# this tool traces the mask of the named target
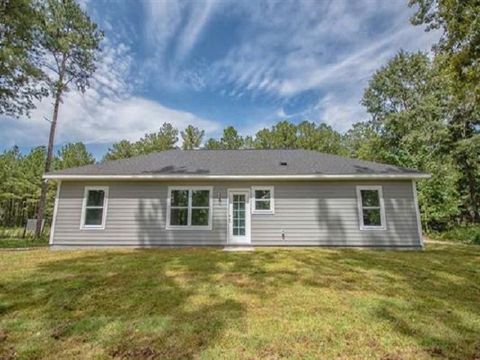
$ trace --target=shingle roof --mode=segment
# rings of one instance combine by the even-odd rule
[[[405,177],[421,177],[425,175],[416,170],[327,154],[306,150],[171,150],[114,161],[51,172],[47,174],[45,178],[57,178],[79,176],[126,176],[130,175],[139,176],[143,175],[179,177],[222,176],[256,176],[339,175],[357,175],[361,177],[365,175],[401,175]]]

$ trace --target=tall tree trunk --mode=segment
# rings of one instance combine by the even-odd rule
[[[53,155],[53,148],[54,144],[57,121],[60,101],[62,92],[60,87],[56,92],[55,98],[53,115],[51,123],[47,153],[45,164],[45,169],[44,173],[50,172]],[[44,218],[46,199],[47,194],[48,190],[48,180],[42,179],[40,199],[39,200],[37,214],[37,221],[35,233],[35,237],[40,237],[42,230],[42,219]]]

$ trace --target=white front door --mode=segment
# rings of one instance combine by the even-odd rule
[[[228,191],[228,244],[249,244],[251,239],[250,236],[250,193],[248,189],[234,190],[232,189]]]

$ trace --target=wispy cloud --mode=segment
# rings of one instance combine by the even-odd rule
[[[204,1],[199,1],[192,3],[193,5],[190,10],[187,22],[180,34],[177,47],[177,61],[182,61],[192,49],[198,40],[209,21],[219,3],[215,0],[206,0]]]
[[[244,134],[252,134],[261,128],[270,126],[278,120],[288,118],[293,121],[308,120],[327,123],[344,132],[354,122],[367,119],[367,115],[360,103],[363,91],[374,71],[384,64],[402,48],[408,51],[428,50],[438,37],[436,32],[426,33],[408,22],[412,12],[403,0],[333,0],[329,1],[265,0],[258,1],[208,0],[177,1],[143,0],[139,3],[123,2],[114,7],[106,0],[82,0],[82,5],[107,33],[103,54],[91,88],[83,95],[73,91],[65,97],[60,116],[58,142],[72,141],[101,142],[107,143],[125,138],[133,140],[147,132],[156,130],[165,120],[181,128],[190,123],[207,129],[207,136],[218,135],[225,125],[234,125]],[[0,143],[4,146],[46,144],[49,124],[42,117],[51,117],[51,100],[45,98],[30,119],[2,119],[0,125]]]
[[[304,113],[316,118],[330,118],[324,120],[339,125],[342,117],[347,124],[335,126],[341,130],[359,119],[345,118],[349,114],[359,115],[364,113],[359,104],[361,93],[374,71],[384,64],[402,48],[410,51],[427,50],[438,37],[436,32],[425,33],[420,29],[409,24],[409,18],[413,11],[402,1],[391,2],[368,0],[353,2],[345,0],[336,0],[328,2],[314,2],[266,1],[261,3],[241,2],[234,9],[245,23],[239,41],[232,46],[225,56],[198,70],[188,69],[188,75],[179,80],[190,80],[191,87],[200,91],[208,89],[233,98],[261,99],[265,102],[287,104],[294,98],[308,92],[318,93],[317,100],[312,101]],[[357,99],[336,98],[340,94],[354,94]]]
[[[130,48],[122,43],[110,43],[107,38],[104,47],[101,60],[92,82],[92,86],[83,94],[74,90],[66,94],[60,108],[57,138],[57,144],[72,141],[82,141],[88,143],[110,143],[122,139],[137,140],[147,132],[158,130],[164,122],[169,122],[180,130],[192,123],[205,129],[208,134],[216,132],[220,127],[219,123],[197,116],[192,113],[171,108],[152,100],[135,95],[136,89],[141,86],[132,70],[133,62]],[[30,118],[22,118],[18,119],[8,118],[2,119],[2,130],[0,134],[0,143],[5,147],[16,145],[24,146],[45,145],[48,138],[49,124],[45,119],[50,119],[52,110],[52,99],[48,98],[40,102]]]

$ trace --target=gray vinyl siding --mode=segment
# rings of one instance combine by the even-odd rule
[[[264,185],[275,187],[275,214],[251,214],[251,232],[252,246],[315,246],[319,245],[370,246],[397,246],[416,247],[421,246],[418,230],[412,185],[411,181],[305,182],[166,182],[76,182],[64,181],[60,189],[53,242],[57,246],[109,246],[210,245],[227,245],[227,189],[232,188],[238,189]],[[165,230],[167,187],[191,185],[213,186],[213,230]],[[356,194],[356,185],[382,185],[386,218],[386,230],[360,230]],[[110,186],[105,230],[80,230],[80,224],[84,187],[96,185]]]

